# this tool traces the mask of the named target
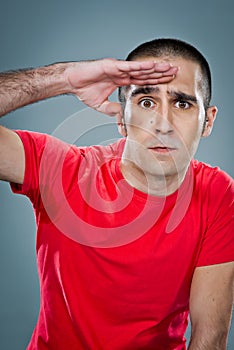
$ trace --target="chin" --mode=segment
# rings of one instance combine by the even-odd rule
[[[175,164],[167,164],[159,162],[157,162],[157,164],[152,165],[152,163],[150,167],[145,167],[147,166],[143,165],[140,167],[142,171],[142,173],[143,171],[146,177],[148,173],[151,176],[156,176],[165,177],[174,175],[179,172],[178,171],[177,166],[176,168]]]

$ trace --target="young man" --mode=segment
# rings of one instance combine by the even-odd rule
[[[52,350],[83,349],[99,350],[186,349],[184,336],[189,312],[192,325],[192,334],[189,349],[225,349],[230,323],[233,298],[233,183],[230,177],[218,169],[193,160],[200,138],[210,135],[217,111],[216,107],[210,106],[211,84],[209,67],[203,56],[189,44],[173,39],[161,39],[145,43],[133,51],[126,61],[107,59],[97,61],[64,63],[24,71],[3,73],[1,77],[1,115],[33,102],[61,94],[74,94],[87,105],[111,116],[116,116],[120,133],[125,137],[111,145],[78,148],[43,134],[0,128],[0,179],[11,182],[12,191],[27,195],[33,203],[37,220],[37,254],[41,291],[41,304],[39,318],[28,349]],[[121,104],[109,101],[108,96],[118,87]]]

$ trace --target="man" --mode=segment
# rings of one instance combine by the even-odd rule
[[[193,331],[188,349],[225,349],[230,325],[233,296],[233,181],[227,174],[193,159],[201,137],[209,137],[218,109],[210,105],[211,85],[209,66],[203,56],[189,44],[173,39],[161,39],[142,44],[129,55],[126,62],[109,59],[86,62],[61,63],[35,69],[1,74],[1,115],[33,102],[61,94],[74,94],[87,105],[111,116],[116,116],[119,130],[124,137],[112,145],[79,148],[64,143],[50,136],[31,132],[0,129],[0,179],[11,182],[13,191],[27,195],[33,203],[37,221],[37,254],[41,292],[41,304],[38,322],[28,348],[57,350],[78,349],[119,350],[142,349],[186,349],[184,333],[189,312]],[[107,99],[118,86],[121,104]]]

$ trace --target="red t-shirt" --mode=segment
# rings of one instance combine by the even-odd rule
[[[50,136],[37,133],[18,131],[25,147],[26,159],[26,171],[23,185],[12,184],[13,191],[27,195],[33,203],[35,211],[38,230],[36,247],[41,291],[41,302],[39,316],[28,350],[123,350],[158,349],[177,350],[186,348],[184,335],[188,320],[190,286],[194,270],[198,266],[222,263],[233,260],[234,248],[232,215],[233,211],[233,183],[231,178],[220,170],[196,161],[192,161],[184,181],[179,190],[167,197],[150,196],[131,187],[124,179],[120,171],[119,163],[125,142],[123,138],[110,146],[96,146],[80,148],[68,145]]]

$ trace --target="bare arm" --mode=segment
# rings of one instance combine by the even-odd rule
[[[65,64],[57,64],[49,66],[32,69],[28,69],[16,71],[12,71],[0,73],[0,117],[18,108],[35,102],[41,100],[67,92],[66,91],[66,87],[64,82],[63,75],[65,68]]]
[[[111,102],[107,99],[117,87],[132,84],[155,84],[170,81],[176,73],[177,69],[167,64],[157,64],[153,62],[129,62],[112,59],[102,59],[104,60],[76,62],[59,63],[43,67],[32,69],[8,72],[0,74],[0,117],[20,107],[45,99],[62,94],[74,94],[87,105],[99,111],[109,115],[116,115],[119,122],[121,116],[121,107],[119,103],[115,102]],[[23,146],[21,140],[15,133],[0,126],[0,179],[15,182],[21,184],[23,183],[25,164],[25,158]]]
[[[120,111],[120,107],[119,103],[109,102],[108,98],[117,87],[132,84],[137,84],[141,85],[148,84],[156,84],[170,81],[178,69],[167,64],[158,64],[149,61],[143,62],[129,62],[112,59],[103,59],[103,60],[76,62],[59,63],[43,67],[33,69],[14,71],[4,73],[0,73],[0,116],[21,107],[44,99],[62,94],[74,94],[87,105],[104,113],[111,115],[115,115]]]
[[[227,263],[223,264],[204,267],[200,267],[195,270],[191,288],[190,303],[190,313],[192,329],[192,334],[190,344],[188,350],[225,350],[227,345],[227,339],[230,326],[233,301],[233,289],[234,267],[234,263]]]

